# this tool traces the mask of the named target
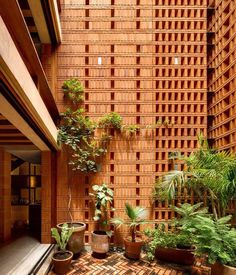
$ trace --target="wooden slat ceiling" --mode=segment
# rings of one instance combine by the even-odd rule
[[[33,145],[32,142],[28,139],[14,126],[1,114],[0,115],[0,146],[11,145]]]
[[[36,25],[35,24],[34,19],[31,12],[29,5],[27,0],[18,0],[19,6],[20,4],[21,10],[22,12],[26,23],[32,39],[35,45],[37,51],[39,52],[40,50],[41,43],[39,37]]]

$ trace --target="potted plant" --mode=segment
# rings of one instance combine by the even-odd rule
[[[195,234],[194,241],[196,248],[195,254],[199,256],[207,257],[207,263],[212,264],[212,268],[211,275],[236,275],[236,229],[232,227],[229,223],[231,216],[227,216],[219,219],[215,219],[214,217],[210,216],[206,217],[200,216],[196,216],[194,219],[194,223],[184,226],[186,231],[190,234]]]
[[[192,241],[190,237],[186,234],[182,232],[177,233],[173,232],[166,232],[163,224],[163,227],[159,227],[153,230],[149,229],[145,230],[145,235],[149,238],[146,244],[146,249],[148,260],[152,260],[156,258],[162,261],[171,262],[183,265],[192,265],[194,262],[194,256],[193,254],[194,250],[192,246]]]
[[[190,232],[186,230],[186,226],[194,224],[194,220],[196,216],[207,216],[207,208],[200,208],[203,203],[199,203],[195,205],[191,205],[186,203],[178,207],[171,207],[180,217],[178,219],[174,219],[171,224],[172,226],[172,231],[165,231],[165,225],[161,224],[158,228],[145,230],[145,235],[149,238],[146,242],[146,246],[147,256],[149,260],[153,260],[155,257],[160,260],[164,261],[171,262],[183,265],[193,265],[194,261],[194,256],[193,252],[195,251],[194,244],[194,237],[193,233],[190,239]]]
[[[56,274],[64,274],[68,272],[73,255],[74,254],[70,251],[66,250],[66,246],[70,237],[71,237],[73,230],[72,228],[69,228],[68,224],[64,223],[61,229],[60,235],[57,228],[53,228],[51,229],[52,237],[56,240],[59,250],[54,253],[52,257],[52,261],[54,266],[54,270]]]
[[[67,249],[72,252],[73,252],[74,257],[76,257],[80,254],[84,247],[84,235],[86,227],[86,224],[81,222],[78,222],[72,221],[66,223],[71,230],[72,230],[72,233],[67,243]],[[57,223],[57,227],[60,233],[62,231],[64,224],[65,223],[59,223],[58,225]]]
[[[130,237],[124,239],[125,249],[125,254],[128,258],[135,259],[140,259],[141,249],[144,243],[142,239],[143,238],[137,237],[137,227],[140,225],[148,223],[148,222],[144,220],[148,217],[148,213],[146,209],[142,207],[132,207],[129,203],[125,203],[125,211],[129,219],[130,220],[126,221],[120,218],[115,218],[111,219],[111,223],[118,227],[124,224],[129,226],[131,235]]]
[[[92,237],[91,248],[93,252],[93,256],[94,255],[98,257],[104,257],[109,250],[109,238],[112,234],[108,227],[109,211],[115,209],[111,207],[111,205],[113,201],[113,190],[112,190],[104,183],[101,185],[93,185],[92,187],[93,193],[90,193],[94,200],[95,208],[95,214],[93,218],[96,221],[98,221],[99,229],[92,232]]]

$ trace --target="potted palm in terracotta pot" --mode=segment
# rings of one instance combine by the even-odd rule
[[[61,232],[59,233],[57,228],[53,228],[51,229],[52,237],[56,240],[59,250],[54,253],[52,257],[53,267],[54,265],[54,270],[56,274],[66,274],[69,270],[70,265],[73,255],[74,254],[70,251],[66,250],[66,246],[70,237],[71,237],[74,228],[70,228],[69,229],[68,224],[64,223],[61,229]]]
[[[112,233],[109,229],[109,222],[108,224],[109,216],[109,211],[113,210],[115,209],[111,207],[111,205],[113,201],[113,190],[112,190],[104,183],[101,185],[92,185],[93,193],[90,193],[90,195],[93,199],[95,206],[95,214],[93,218],[94,220],[98,222],[98,230],[93,231],[92,233],[92,237],[91,248],[93,252],[93,255],[99,257],[105,257],[106,254],[109,250],[109,238],[111,237]]]
[[[125,225],[129,226],[131,236],[124,239],[125,249],[125,254],[128,258],[135,259],[139,259],[140,257],[141,251],[142,245],[143,247],[144,242],[141,237],[137,237],[137,227],[140,225],[148,223],[149,222],[145,221],[148,216],[148,211],[143,207],[132,207],[129,203],[125,203],[125,211],[127,215],[129,220],[127,221],[124,220],[120,218],[114,218],[109,221],[117,227],[122,226],[120,225]]]

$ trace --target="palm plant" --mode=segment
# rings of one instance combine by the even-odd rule
[[[154,194],[154,199],[161,198],[174,199],[177,195],[177,189],[181,194],[181,190],[185,189],[189,190],[192,189],[196,195],[202,198],[205,192],[209,201],[208,202],[212,211],[216,218],[219,217],[225,216],[225,211],[229,201],[236,196],[236,160],[234,155],[229,152],[223,151],[217,151],[209,148],[207,141],[203,139],[201,134],[198,138],[200,147],[197,151],[193,152],[189,157],[180,157],[184,162],[186,169],[182,171],[171,171],[158,180],[155,187]]]
[[[130,227],[132,243],[136,241],[137,226],[148,223],[148,222],[144,220],[148,217],[148,211],[143,207],[133,207],[128,203],[126,203],[125,206],[125,211],[129,219],[128,221],[123,220],[122,218],[115,218],[111,219],[110,223],[114,224],[117,228],[118,227],[124,224],[124,225],[128,225]]]

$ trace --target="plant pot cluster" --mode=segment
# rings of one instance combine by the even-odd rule
[[[210,214],[208,212],[206,208],[201,208],[201,203],[194,205],[186,204],[181,205],[180,207],[172,207],[179,215],[180,217],[172,222],[172,231],[165,231],[165,226],[160,226],[155,229],[149,229],[145,230],[145,234],[148,238],[146,243],[147,255],[150,260],[156,259],[167,262],[170,262],[182,265],[193,265],[195,261],[195,255],[203,258],[212,266],[211,271],[211,275],[231,275],[236,274],[236,230],[228,224],[232,216],[227,216],[217,220]]]

